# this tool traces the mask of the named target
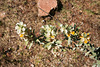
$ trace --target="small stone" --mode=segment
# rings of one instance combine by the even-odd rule
[[[6,12],[0,12],[0,19],[2,19],[6,16],[5,13]]]
[[[0,37],[2,37],[2,34],[0,32]]]
[[[37,3],[38,1],[37,5],[38,3],[38,16],[47,16],[51,10],[56,8],[57,6],[57,0],[38,0]]]

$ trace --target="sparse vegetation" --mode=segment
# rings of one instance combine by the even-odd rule
[[[35,0],[24,0],[26,1],[20,0],[13,0],[15,1],[10,0],[6,1],[7,0],[0,0],[0,66],[3,67],[16,67],[14,66],[25,67],[35,67],[33,66],[40,67],[46,67],[46,66],[50,67],[54,66],[55,67],[57,66],[62,67],[85,67],[87,66],[92,67],[100,66],[100,36],[100,29],[99,31],[100,24],[100,20],[99,13],[100,15],[99,8],[99,4],[100,2],[97,0],[93,1],[87,0],[88,1],[72,0],[69,1],[65,0],[61,0],[61,2],[63,6],[60,11],[55,13],[54,17],[51,18],[53,19],[49,19],[49,17],[45,18],[42,18],[38,17],[38,14],[36,2]],[[60,22],[59,24],[59,22],[55,20],[56,17]],[[5,13],[4,14],[4,15],[1,14]],[[22,21],[24,22],[19,22]],[[74,22],[74,26],[73,24]]]

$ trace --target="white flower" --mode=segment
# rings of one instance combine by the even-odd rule
[[[52,29],[51,34],[54,35],[55,35],[55,33]]]
[[[90,38],[91,37],[87,37],[88,41]]]
[[[46,38],[47,37],[50,37],[50,33],[48,32],[49,33],[45,33]]]
[[[25,27],[26,27],[26,24],[22,25]]]
[[[43,41],[42,43],[41,41],[40,44],[44,45]]]
[[[23,26],[22,31],[25,31],[25,28]]]
[[[32,30],[31,26],[29,29]]]
[[[51,28],[50,28],[46,30],[48,31],[46,32],[51,32]]]
[[[22,34],[25,34],[25,32],[22,32]]]
[[[23,25],[23,22],[18,23],[21,25]]]
[[[65,33],[69,33],[68,32],[65,28]]]
[[[81,52],[82,51],[85,49],[81,48]]]
[[[40,27],[43,28],[44,28],[44,26]]]
[[[42,22],[45,22],[45,20],[42,20]]]
[[[53,27],[51,24],[50,27]]]
[[[51,28],[47,25],[46,27],[46,31],[50,33],[51,32]]]
[[[61,30],[62,33],[64,30],[63,26],[60,30]]]
[[[31,66],[31,67],[35,67],[32,63]]]
[[[86,40],[83,38],[81,38],[81,41],[84,42]]]
[[[76,48],[73,48],[74,51]]]
[[[47,25],[44,26],[47,28],[49,28],[49,26]]]
[[[61,45],[56,44],[57,46],[56,45],[55,49],[58,49],[63,46]]]
[[[16,26],[20,24],[18,23],[17,23]]]
[[[20,27],[18,26],[16,26],[15,29],[16,30]]]
[[[20,34],[21,32],[21,30],[17,30],[17,34]]]
[[[28,41],[29,40],[24,38],[24,41]]]
[[[66,29],[68,26],[68,24],[66,24],[65,27]]]
[[[60,24],[60,27],[64,26],[62,25],[64,24]]]

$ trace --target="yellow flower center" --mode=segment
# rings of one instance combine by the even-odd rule
[[[70,37],[70,34],[67,34],[68,37]]]
[[[20,37],[23,37],[25,35],[21,34],[20,33]]]
[[[72,31],[71,34],[74,35],[75,33],[75,31]]]
[[[80,38],[83,38],[83,36],[80,36]]]
[[[86,40],[84,41],[85,45],[88,41]]]
[[[55,37],[56,36],[51,36],[51,39],[54,39]]]
[[[87,40],[90,41],[90,39]]]
[[[87,33],[87,36],[89,36],[89,33]]]

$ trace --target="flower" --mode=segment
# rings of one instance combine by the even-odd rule
[[[17,31],[17,34],[20,34],[21,33],[21,29],[20,27]]]
[[[51,36],[51,39],[54,39],[55,37],[56,36]]]
[[[81,41],[84,42],[85,40],[85,38],[81,38]]]
[[[26,24],[22,25],[25,27],[26,27]]]
[[[32,30],[31,26],[29,29]]]
[[[61,30],[62,33],[64,30],[63,26],[60,30]]]
[[[91,35],[89,34],[91,33],[87,33],[87,36]]]
[[[69,33],[67,32],[69,31],[65,30],[65,34]]]
[[[23,22],[20,22],[16,24],[15,29],[17,31],[17,35],[18,33],[20,37],[23,37],[25,33],[26,28],[26,24],[23,24]]]
[[[20,22],[19,25],[23,25],[23,22]]]
[[[23,37],[25,35],[21,34],[20,33],[20,37]]]
[[[19,27],[20,26],[15,26],[15,29],[16,31]]]
[[[75,33],[75,31],[72,31],[71,34],[74,35]]]
[[[22,31],[25,31],[25,28],[23,26]]]
[[[49,33],[45,33],[45,37],[50,37],[50,33],[48,32]]]
[[[51,32],[52,35],[55,35],[55,33],[53,29]]]
[[[90,41],[90,37],[87,37],[87,40]]]
[[[68,37],[70,37],[70,34],[67,34]]]
[[[17,23],[16,26],[20,24],[18,23]]]
[[[40,27],[43,28],[44,28],[44,26]]]
[[[86,40],[84,41],[85,45],[88,41]]]
[[[62,25],[64,24],[60,24],[60,27],[64,26]]]
[[[24,38],[24,41],[28,41],[29,40]]]
[[[83,38],[83,36],[80,36],[80,38]]]

